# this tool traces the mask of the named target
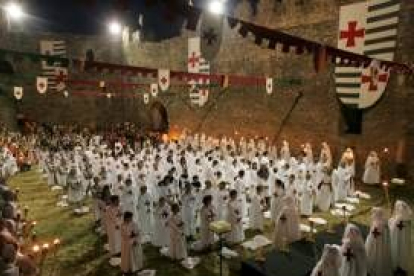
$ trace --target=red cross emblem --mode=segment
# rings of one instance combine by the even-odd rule
[[[164,85],[168,82],[167,81],[166,77],[162,77],[161,80],[160,80],[163,85]]]
[[[196,54],[197,53],[193,52],[192,53],[188,61],[188,62],[193,69],[200,60],[200,57],[196,56]]]
[[[370,74],[368,75],[362,75],[362,83],[369,83],[369,91],[373,92],[377,91],[378,87],[378,82],[387,82],[388,78],[388,74],[387,73],[379,74],[378,68],[372,67],[370,67]]]
[[[61,82],[65,82],[65,81],[67,77],[67,76],[63,71],[59,71],[56,77],[56,81],[60,83]]]
[[[363,38],[365,34],[365,29],[357,29],[357,21],[351,21],[349,22],[348,23],[348,30],[344,30],[340,32],[340,39],[345,39],[347,40],[346,45],[346,47],[354,47],[356,43],[355,42],[356,38]]]

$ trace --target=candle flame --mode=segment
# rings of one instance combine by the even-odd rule
[[[388,153],[389,149],[388,148],[384,148],[383,152],[384,150],[384,153]]]
[[[44,243],[46,244],[43,244],[42,248],[43,246],[43,249],[48,249],[49,248],[49,244],[48,243]]]
[[[384,187],[387,187],[388,186],[388,182],[386,181],[384,181],[383,184]]]
[[[37,223],[38,222],[34,221],[32,223],[33,226],[37,225]]]
[[[53,243],[55,244],[53,245],[57,245],[60,244],[60,240],[57,238],[56,238]]]
[[[40,247],[38,245],[34,245],[32,249],[34,253],[36,253],[40,251]]]

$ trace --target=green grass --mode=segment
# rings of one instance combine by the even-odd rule
[[[62,240],[62,244],[55,258],[51,256],[45,262],[42,276],[75,276],[103,275],[108,276],[121,275],[119,269],[110,267],[108,263],[108,257],[103,249],[104,242],[93,230],[93,220],[91,214],[81,217],[74,216],[69,208],[64,209],[56,207],[57,193],[51,191],[39,173],[33,170],[29,172],[19,174],[11,179],[10,186],[20,189],[19,206],[29,206],[29,218],[38,222],[35,230],[41,242],[49,242],[58,237]],[[202,263],[193,270],[187,270],[180,265],[160,255],[157,249],[149,245],[144,246],[145,264],[146,268],[157,270],[157,276],[178,275],[188,276],[203,275],[219,275],[219,262],[216,252],[202,254]],[[369,211],[372,205],[382,205],[386,207],[382,189],[364,186],[365,191],[369,192],[374,197],[369,201],[363,201],[359,206],[357,213],[351,220],[365,224],[369,223]],[[240,247],[236,248],[242,258],[224,262],[224,275],[238,275],[241,259],[248,258],[254,256],[253,252],[244,252]],[[390,195],[392,202],[397,198],[403,199],[414,205],[414,188],[410,186],[391,188]],[[327,214],[314,214],[327,219],[332,223],[339,223],[341,219]],[[272,230],[269,220],[266,225],[265,235],[271,238]],[[255,233],[247,231],[247,238],[252,237]]]

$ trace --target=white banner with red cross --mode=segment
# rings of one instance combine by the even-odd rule
[[[389,78],[389,72],[382,68],[377,60],[393,61],[396,48],[397,33],[399,18],[400,4],[399,0],[373,0],[347,5],[340,8],[338,48],[351,52],[366,55],[373,58],[373,62],[367,68],[344,65],[338,65],[335,69],[336,89],[337,95],[343,104],[353,108],[363,109],[373,106],[382,96],[386,88]]]
[[[196,37],[188,39],[188,73],[196,73],[206,75],[210,75],[210,66],[209,62],[202,57],[200,44],[201,42],[200,37]],[[190,102],[195,105],[202,106],[208,101],[209,94],[210,80],[207,78],[201,78],[196,79],[192,79],[188,81],[189,87],[189,92]]]

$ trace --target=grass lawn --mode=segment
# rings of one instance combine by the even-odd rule
[[[42,276],[78,276],[97,275],[108,276],[121,275],[119,268],[112,268],[108,263],[108,257],[103,249],[103,240],[93,230],[93,220],[91,214],[81,217],[73,215],[70,208],[62,208],[56,207],[58,193],[50,190],[40,173],[32,169],[32,171],[19,174],[11,179],[10,183],[11,187],[20,189],[19,202],[20,206],[29,206],[29,218],[38,222],[35,229],[40,242],[50,242],[57,237],[62,240],[62,245],[55,258],[51,256],[45,262]],[[157,248],[147,245],[144,246],[145,264],[147,268],[157,270],[157,276],[178,275],[187,276],[200,275],[204,276],[211,275],[219,275],[219,264],[217,253],[210,253],[201,255],[203,261],[193,270],[188,270],[164,257],[160,256]],[[352,220],[365,224],[369,223],[369,211],[372,206],[387,206],[382,189],[373,187],[363,187],[362,189],[372,195],[372,199],[368,201],[362,201]],[[392,203],[397,198],[404,199],[414,206],[414,188],[411,184],[404,187],[396,187],[391,189],[390,196]],[[244,252],[239,246],[236,250],[242,258],[224,262],[224,275],[237,275],[241,259],[255,256],[250,252]],[[315,215],[327,219],[332,223],[337,223],[342,219],[326,214],[315,213]],[[271,237],[272,231],[269,220],[266,225],[265,236]],[[251,238],[255,233],[247,231],[246,236]]]

